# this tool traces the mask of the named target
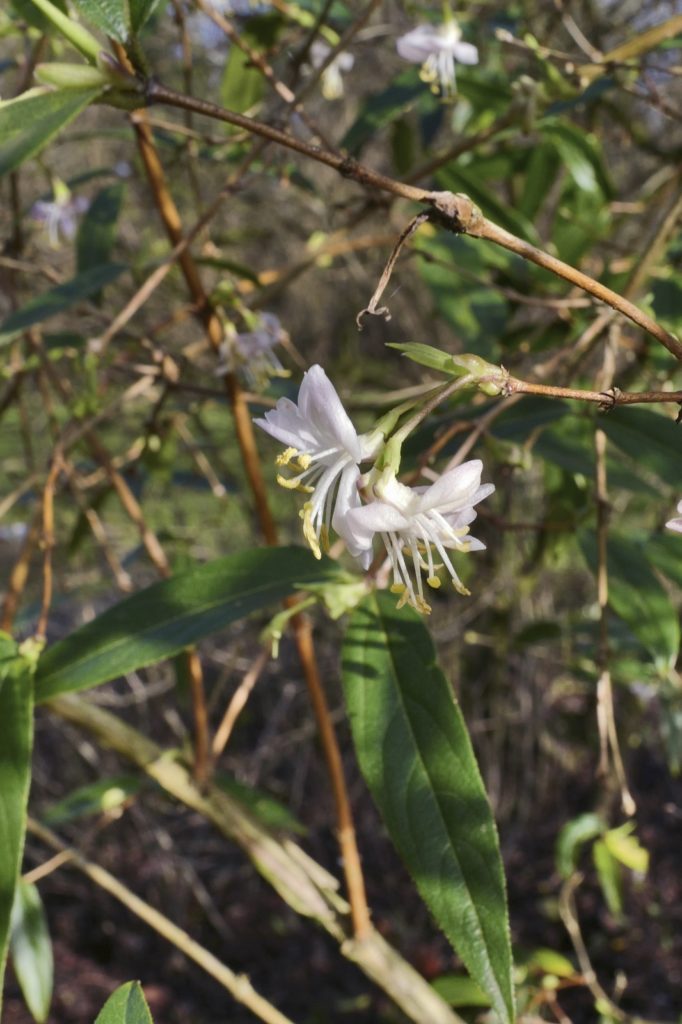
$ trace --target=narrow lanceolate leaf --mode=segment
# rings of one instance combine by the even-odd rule
[[[128,0],[74,0],[74,5],[83,18],[107,35],[122,43],[126,41],[129,33],[130,25],[128,13]]]
[[[511,947],[503,871],[495,825],[464,721],[445,678],[435,661],[434,648],[423,620],[409,608],[398,610],[392,595],[378,593],[366,599],[351,618],[343,649],[343,680],[352,731],[361,769],[392,839],[407,865],[428,908],[503,1021],[514,1019]]]
[[[0,346],[8,342],[26,328],[65,311],[77,303],[98,293],[105,286],[114,280],[126,269],[123,264],[107,263],[89,267],[68,281],[33,297],[22,307],[9,315],[0,325]]]
[[[109,998],[96,1018],[95,1024],[153,1024],[153,1020],[139,982],[133,981],[120,986]]]
[[[297,586],[332,580],[339,573],[334,563],[326,559],[316,560],[310,551],[299,546],[251,550],[220,559],[151,586],[118,604],[46,651],[39,663],[36,684],[37,700],[94,686],[177,654],[181,650],[254,611],[277,603],[294,592]]]
[[[20,881],[17,887],[12,914],[10,946],[13,967],[27,1005],[34,1019],[39,1024],[47,1020],[52,996],[53,984],[53,952],[46,917],[39,893],[35,885]]]
[[[0,649],[0,1013],[1,1017],[2,984],[7,954],[11,915],[21,862],[24,842],[26,814],[30,777],[30,765],[33,731],[33,670],[31,662],[22,656],[7,636],[3,634]]]
[[[0,176],[13,171],[25,161],[39,152],[87,106],[101,94],[103,86],[93,88],[73,88],[56,90],[51,88],[35,88],[14,99],[0,103]]]

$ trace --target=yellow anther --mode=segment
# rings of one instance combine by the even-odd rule
[[[471,591],[466,588],[459,580],[452,579],[453,586],[456,591],[463,596],[471,596]]]
[[[320,537],[322,544],[322,548],[326,554],[328,553],[330,548],[330,543],[329,532],[327,526],[323,525],[320,532]]]
[[[423,614],[427,615],[431,613],[432,610],[430,605],[426,602],[424,598],[417,596],[415,604],[416,609]]]
[[[279,484],[286,489],[293,490],[297,490],[303,493],[309,494],[313,492],[314,488],[310,486],[302,484],[300,481],[300,477],[287,478],[280,474],[278,474],[276,478],[278,484]]]
[[[406,590],[405,584],[396,582],[390,586],[390,592],[394,594],[403,594]]]
[[[298,456],[299,454],[297,449],[293,447],[289,447],[277,456],[275,460],[276,465],[281,466],[289,465],[292,459]]]
[[[318,539],[313,526],[311,513],[312,505],[310,502],[306,502],[303,508],[299,514],[303,521],[303,533],[314,555],[317,559],[321,559],[322,555]]]
[[[433,589],[438,589],[441,587],[441,583],[440,579],[436,576],[431,576],[427,578],[427,584]]]

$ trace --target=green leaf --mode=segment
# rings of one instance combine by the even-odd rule
[[[603,834],[606,828],[605,824],[600,816],[594,813],[585,813],[570,821],[562,827],[558,837],[556,851],[556,859],[557,869],[563,878],[569,878],[575,869],[580,849],[583,844]]]
[[[342,140],[341,147],[356,155],[367,142],[374,138],[379,131],[399,118],[418,100],[424,95],[424,87],[417,74],[411,68],[398,76],[388,88],[369,97],[362,105],[359,115]]]
[[[490,1007],[490,999],[470,977],[452,974],[445,974],[435,979],[431,984],[434,989],[449,1005],[457,1007]]]
[[[51,0],[32,0],[33,3],[60,34],[76,49],[85,57],[89,64],[96,65],[101,51],[101,43],[80,24],[62,11],[61,6],[56,4]]]
[[[141,986],[138,981],[133,981],[120,986],[109,998],[95,1020],[95,1024],[153,1024],[153,1020]]]
[[[265,87],[265,81],[259,69],[254,66],[245,53],[234,46],[230,46],[220,89],[220,99],[221,105],[237,113],[243,113],[254,107],[262,98]]]
[[[25,161],[38,153],[87,106],[101,94],[103,88],[74,88],[57,90],[50,88],[40,87],[28,91],[17,98],[0,103],[0,177],[16,169]]]
[[[254,611],[283,600],[300,585],[332,579],[339,573],[334,563],[326,559],[318,561],[307,548],[289,547],[250,550],[222,558],[155,584],[126,599],[48,649],[39,662],[36,694],[41,701],[61,693],[71,692],[94,686],[172,656],[181,650]]]
[[[594,136],[564,121],[545,121],[541,126],[542,134],[553,142],[564,166],[573,179],[578,188],[586,192],[597,192],[608,198],[612,197],[613,189],[608,179]]]
[[[124,43],[129,35],[130,23],[127,0],[72,0],[74,7],[81,13],[83,17],[100,30],[120,43]]]
[[[167,0],[128,0],[130,15],[130,28],[133,35],[137,34],[159,6],[167,2]]]
[[[268,793],[251,786],[245,784],[222,772],[218,772],[213,776],[213,780],[216,785],[245,805],[264,826],[275,830],[286,831],[302,835],[307,834],[307,829],[291,812],[286,806]]]
[[[20,880],[16,890],[11,920],[10,948],[14,970],[28,1008],[38,1024],[42,1024],[48,1018],[53,988],[53,952],[45,912],[38,890],[35,885]]]
[[[42,32],[49,32],[51,27],[48,19],[35,6],[31,0],[10,0],[10,7],[14,9],[18,16],[24,20],[30,25],[38,29]],[[53,0],[55,6],[63,13],[66,11],[65,0]]]
[[[115,230],[122,203],[125,186],[121,183],[116,183],[101,190],[96,196],[80,224],[76,241],[77,269],[79,274],[99,265],[106,264],[109,260],[115,239]]]
[[[646,409],[626,408],[616,408],[600,421],[601,426],[609,439],[628,456],[654,473],[666,484],[682,479],[682,426],[675,423],[673,419]]]
[[[9,315],[0,325],[0,346],[7,343],[18,333],[33,325],[67,310],[78,302],[94,295],[118,277],[126,268],[123,264],[107,263],[84,270],[68,281],[36,296],[22,307]]]
[[[2,1006],[2,985],[8,947],[10,920],[21,863],[25,832],[26,812],[30,780],[30,769],[33,732],[33,662],[21,654],[12,640],[4,633],[0,650],[0,753],[0,1018]]]
[[[592,853],[600,884],[607,906],[613,915],[619,917],[622,913],[621,871],[618,863],[611,853],[603,839],[598,839],[594,844]]]
[[[138,775],[119,775],[94,782],[77,788],[61,800],[51,806],[42,816],[42,821],[51,826],[112,810],[120,806],[133,795],[139,791],[142,781]]]
[[[433,644],[422,619],[409,608],[397,609],[393,595],[378,593],[367,598],[351,617],[343,648],[343,682],[358,762],[392,839],[415,880],[421,896],[468,969],[503,1020],[514,1020],[511,950],[503,871],[494,821],[463,718],[448,683],[436,663]]]
[[[635,825],[631,820],[616,828],[609,830],[603,837],[604,842],[612,856],[622,864],[634,872],[644,876],[647,872],[649,863],[649,855],[647,850],[642,846],[634,833]]]

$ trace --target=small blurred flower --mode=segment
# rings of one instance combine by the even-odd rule
[[[459,593],[468,594],[453,566],[448,551],[466,552],[484,549],[485,545],[468,535],[470,523],[477,517],[473,506],[495,491],[494,484],[480,484],[482,465],[481,460],[472,460],[445,473],[430,486],[412,488],[398,482],[393,471],[386,472],[373,487],[375,499],[368,504],[350,509],[346,515],[346,533],[354,538],[354,546],[365,552],[371,549],[374,533],[380,534],[393,569],[392,592],[402,595],[399,606],[408,603],[424,614],[431,610],[424,597],[421,570],[427,571],[427,584],[436,590],[441,584],[436,572],[440,565],[434,562],[434,549]],[[405,555],[411,556],[411,567]]]
[[[286,488],[299,490],[310,495],[301,512],[304,535],[316,557],[321,557],[320,539],[326,549],[331,526],[345,540],[352,555],[362,557],[364,549],[347,529],[346,524],[348,510],[359,505],[361,501],[357,486],[360,462],[375,457],[384,442],[381,431],[358,435],[334,387],[320,366],[315,364],[304,375],[296,404],[287,398],[280,398],[275,408],[254,422],[276,439],[289,447],[276,459],[279,467],[291,466],[297,473],[290,479],[278,474],[278,482]]]
[[[288,372],[284,368],[273,350],[276,345],[286,340],[288,336],[277,317],[269,312],[257,315],[253,330],[242,333],[234,333],[223,342],[220,352],[222,360],[216,371],[219,376],[229,372],[243,372],[251,386],[259,388],[267,383],[268,378],[275,376],[288,376]]]
[[[477,65],[479,58],[477,48],[471,44],[461,41],[461,30],[454,19],[449,19],[440,25],[424,24],[418,26],[398,39],[396,44],[398,53],[404,60],[422,64],[420,77],[431,85],[432,92],[440,91],[444,96],[452,96],[456,91],[455,61],[470,65]]]
[[[682,532],[682,501],[679,502],[676,510],[680,513],[680,516],[674,518],[669,521],[665,524],[667,528],[671,529],[677,532]]]
[[[340,52],[331,62],[322,74],[321,80],[323,96],[329,100],[336,100],[343,96],[344,90],[342,74],[351,70],[354,65],[354,56],[346,52]],[[310,62],[313,68],[318,68],[323,64],[331,51],[331,47],[323,41],[318,39],[312,45],[310,51]]]
[[[50,201],[39,200],[34,203],[30,211],[30,217],[34,220],[45,225],[50,245],[54,248],[59,248],[61,240],[70,241],[75,237],[79,217],[89,208],[90,200],[84,196],[73,196],[67,186],[61,181],[55,181],[53,188],[54,199]]]

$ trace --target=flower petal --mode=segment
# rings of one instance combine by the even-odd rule
[[[423,63],[430,56],[440,48],[440,41],[439,32],[436,26],[424,24],[417,27],[399,38],[396,42],[396,48],[399,56],[408,61],[415,63]]]
[[[437,509],[444,513],[450,510],[454,511],[472,504],[472,499],[480,485],[480,478],[483,467],[481,460],[471,460],[445,473],[420,495],[417,506],[419,512],[425,512],[431,509]]]
[[[472,44],[464,42],[458,42],[453,49],[453,58],[460,63],[467,65],[476,65],[479,61],[479,56],[478,49]]]
[[[328,447],[334,446],[343,449],[351,455],[356,462],[360,462],[362,455],[361,448],[357,433],[333,385],[322,368],[316,364],[304,374],[299,392],[298,407],[303,419],[309,421],[314,431],[319,434]]]

